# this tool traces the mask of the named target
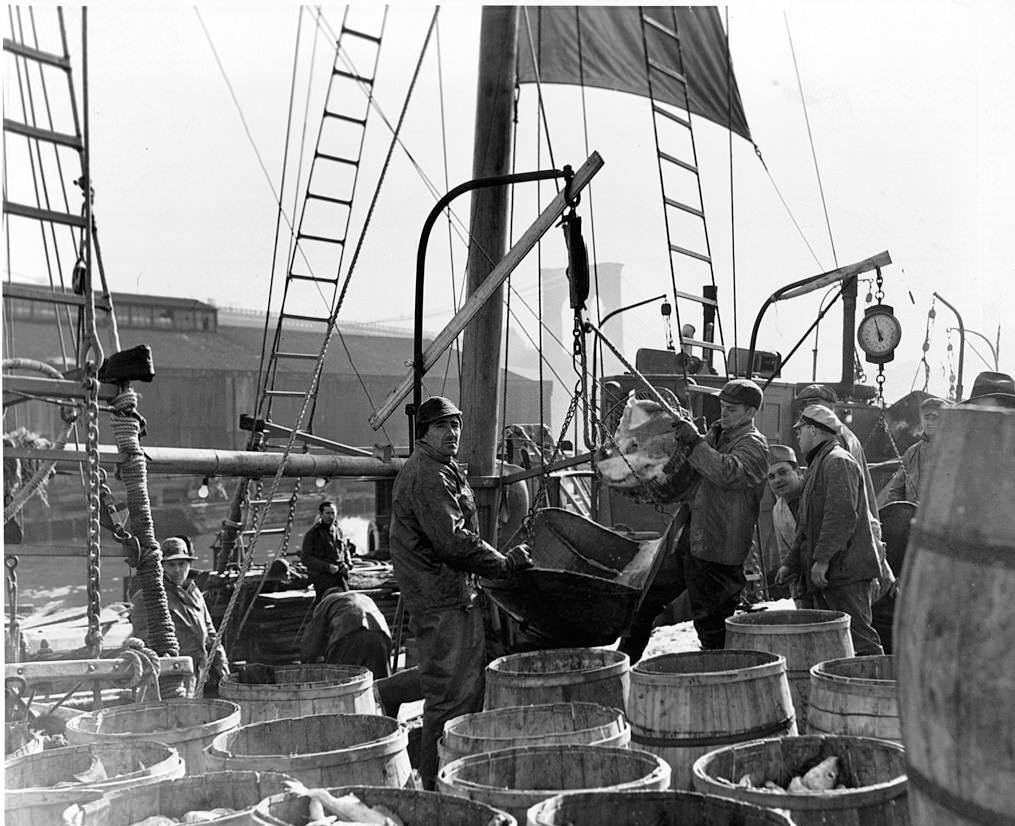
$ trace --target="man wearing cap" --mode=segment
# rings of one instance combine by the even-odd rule
[[[839,431],[836,435],[839,442],[857,462],[863,476],[868,506],[868,513],[878,553],[881,572],[879,576],[878,598],[888,596],[894,593],[896,585],[895,576],[886,558],[886,552],[882,539],[882,528],[879,517],[877,493],[870,472],[865,452],[859,438],[836,416],[839,426]],[[795,397],[801,411],[812,405],[818,405],[826,408],[834,414],[838,397],[833,388],[823,384],[806,385]]]
[[[785,564],[780,566],[776,580],[782,585],[795,575],[800,578],[803,597],[809,608],[843,611],[851,617],[850,631],[856,655],[884,654],[877,631],[872,627],[871,603],[877,594],[877,579],[880,573],[878,553],[869,517],[866,488],[858,463],[840,444],[837,437],[841,424],[833,412],[824,406],[812,405],[804,409],[794,427],[807,468],[799,509],[797,534]]]
[[[304,535],[299,558],[306,568],[315,591],[315,606],[319,603],[325,593],[335,587],[348,591],[348,579],[352,564],[352,560],[350,547],[336,521],[337,512],[334,503],[330,501],[322,501],[318,507],[318,520]]]
[[[682,553],[683,571],[693,621],[702,649],[722,649],[725,643],[725,620],[733,614],[745,582],[743,565],[750,550],[766,479],[768,450],[766,439],[754,425],[754,418],[763,401],[763,393],[757,384],[747,378],[728,381],[720,393],[720,417],[703,437],[691,421],[681,420],[674,425],[676,439],[688,449],[687,461],[701,476],[690,504],[690,521],[677,543],[677,552]]]
[[[304,662],[312,663],[323,657],[325,663],[339,665],[358,665],[370,669],[375,681],[388,677],[390,673],[390,653],[392,642],[388,624],[374,601],[365,594],[336,586],[327,591],[314,607],[312,615],[301,637],[301,657]]]
[[[181,656],[190,656],[193,660],[195,675],[202,668],[207,659],[212,658],[205,689],[207,694],[216,694],[220,679],[229,674],[228,660],[224,649],[220,643],[213,651],[209,650],[215,627],[203,595],[189,576],[195,555],[189,541],[183,537],[171,537],[162,542],[164,582],[169,611],[179,646]],[[147,642],[147,615],[138,590],[132,597],[132,613],[133,635]]]
[[[779,444],[771,444],[769,448],[768,485],[776,499],[772,511],[773,531],[780,567],[786,563],[796,535],[800,499],[803,489],[804,476],[800,469],[795,451],[790,446]],[[806,607],[802,598],[802,592],[799,577],[790,577],[787,583],[791,596],[800,608]]]
[[[898,501],[908,501],[915,504],[919,502],[921,478],[923,471],[929,463],[932,442],[937,429],[941,410],[951,406],[946,400],[932,396],[919,404],[922,432],[917,442],[909,447],[902,456],[901,465],[886,485],[882,498],[883,504]]]
[[[503,555],[479,536],[476,502],[464,473],[456,461],[462,425],[461,411],[446,397],[431,397],[421,404],[416,415],[416,440],[412,454],[394,479],[390,540],[392,563],[417,644],[421,685],[425,700],[420,751],[420,773],[425,789],[435,789],[437,766],[437,743],[447,719],[477,711],[482,707],[486,661],[484,622],[472,574],[503,579],[532,564],[527,548],[519,544]]]

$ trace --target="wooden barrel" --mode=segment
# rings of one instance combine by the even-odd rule
[[[252,812],[255,805],[269,796],[283,792],[282,782],[288,777],[284,774],[271,772],[213,772],[107,793],[100,802],[74,806],[64,812],[64,821],[79,826],[129,826],[159,815],[180,822],[188,812],[200,811],[207,812],[214,809],[233,809],[231,813],[200,822],[218,826],[248,826],[252,821]]]
[[[570,745],[540,745],[518,747],[468,756],[451,762],[438,771],[438,791],[480,801],[509,813],[521,822],[525,822],[527,809],[550,797],[570,791],[601,788],[615,790],[660,790],[668,788],[670,781],[670,768],[662,759],[648,752],[614,747]]]
[[[631,731],[622,711],[590,703],[558,703],[504,708],[459,716],[446,723],[438,747],[441,765],[471,754],[500,750],[516,746],[554,744],[599,745],[625,747],[630,743]]]
[[[896,613],[895,636],[902,738],[906,748],[912,821],[926,826],[1015,823],[1015,659],[1010,633],[1015,623],[1015,411],[972,407],[943,410],[922,498],[910,536]]]
[[[690,824],[706,824],[710,826],[793,826],[792,822],[783,814],[746,803],[687,791],[652,791],[626,792],[592,791],[571,793],[555,796],[530,808],[527,815],[528,826],[600,826],[605,823],[614,826],[686,826]]]
[[[103,743],[127,746],[139,740],[154,740],[175,747],[185,763],[187,774],[200,774],[207,770],[203,751],[218,734],[234,729],[239,725],[240,709],[234,702],[217,699],[170,699],[161,702],[128,705],[100,711],[82,714],[68,721],[66,727],[66,738],[72,744]]]
[[[760,740],[718,749],[700,757],[693,768],[696,791],[707,794],[730,798],[786,812],[796,826],[909,826],[904,749],[901,745],[880,739],[837,735],[806,735],[798,737]],[[821,793],[790,793],[738,786],[739,781],[749,773],[754,786],[763,786],[768,779],[785,788],[792,779],[833,755],[839,757],[839,779],[847,788]]]
[[[241,725],[289,717],[310,716],[320,714],[354,713],[369,714],[375,713],[376,707],[373,695],[373,677],[370,670],[362,666],[344,665],[313,664],[278,666],[256,664],[224,678],[219,684],[219,697],[237,702],[241,710]]]
[[[71,805],[88,800],[117,789],[130,788],[163,780],[183,777],[185,768],[177,750],[160,743],[145,740],[122,744],[88,744],[47,750],[13,759],[5,765],[5,823],[10,824],[59,824],[63,811]],[[99,762],[107,778],[88,781],[77,781],[74,776],[98,767]]]
[[[630,662],[627,655],[617,651],[595,648],[568,648],[510,654],[494,660],[487,666],[484,710],[526,705],[565,702],[590,702],[625,711],[629,685]]]
[[[786,671],[796,716],[798,730],[802,732],[806,729],[807,705],[810,689],[810,668],[821,661],[854,656],[854,649],[849,632],[850,618],[843,612],[822,610],[768,610],[734,615],[726,620],[726,648],[768,651],[786,657]]]
[[[766,737],[795,735],[797,731],[787,678],[785,657],[767,652],[728,649],[670,654],[641,661],[632,670],[628,714],[633,746],[656,754],[668,762],[672,770],[671,788],[690,790],[692,786],[692,765],[699,756],[723,745]]]
[[[882,738],[901,743],[901,735],[895,674],[895,659],[893,655],[879,655],[847,658],[826,661],[812,666],[807,728],[810,734],[843,734]]]
[[[284,772],[300,780],[309,787],[327,787],[342,782],[394,787],[403,787],[410,778],[411,768],[407,750],[407,731],[397,720],[379,715],[341,714],[290,718],[246,725],[217,736],[206,751],[207,764],[213,770],[251,770]]]
[[[420,790],[373,787],[341,787],[328,790],[336,798],[353,793],[366,806],[383,806],[392,811],[408,826],[507,826],[516,826],[516,818],[478,801]],[[308,822],[308,798],[289,794],[273,795],[260,802],[254,809],[251,823],[275,826],[297,826]]]

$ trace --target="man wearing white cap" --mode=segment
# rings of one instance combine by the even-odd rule
[[[843,611],[851,617],[850,631],[856,655],[884,654],[880,639],[872,624],[871,604],[877,593],[880,564],[870,520],[866,486],[858,463],[838,441],[841,422],[826,406],[812,405],[804,409],[794,427],[807,468],[800,505],[797,534],[787,559],[779,568],[777,580],[782,585],[794,575],[800,576],[802,596],[809,608]]]
[[[776,499],[771,514],[774,538],[779,560],[781,566],[787,560],[796,536],[800,500],[803,489],[804,475],[800,468],[795,451],[787,445],[773,444],[769,446],[768,485]],[[798,609],[805,607],[801,598],[801,588],[798,577],[793,577],[788,582],[791,597],[796,601]]]

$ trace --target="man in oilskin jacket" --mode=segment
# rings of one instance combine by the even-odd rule
[[[431,397],[421,404],[416,417],[416,441],[412,453],[394,481],[390,541],[392,563],[416,641],[424,703],[419,770],[425,789],[434,789],[437,770],[437,743],[447,719],[481,710],[486,660],[484,623],[473,575],[503,579],[532,564],[527,548],[519,544],[503,555],[480,537],[474,496],[464,473],[454,459],[458,452],[462,424],[461,411],[445,397]]]

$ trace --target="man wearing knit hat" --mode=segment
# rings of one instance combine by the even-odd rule
[[[721,416],[703,437],[691,421],[681,420],[674,425],[676,439],[685,447],[689,464],[696,469],[701,477],[690,504],[690,520],[672,552],[679,555],[682,562],[682,577],[674,576],[667,601],[643,607],[638,617],[653,616],[686,587],[693,621],[702,649],[722,649],[725,642],[725,620],[733,614],[744,585],[743,565],[750,549],[766,478],[768,449],[766,439],[754,425],[754,418],[763,401],[763,393],[758,385],[748,379],[736,379],[726,383],[719,396]],[[619,648],[636,661],[644,649],[644,642],[629,633]]]
[[[915,504],[919,503],[921,478],[924,469],[929,465],[933,439],[937,429],[941,410],[950,407],[951,403],[941,398],[930,397],[922,401],[919,408],[922,428],[922,432],[917,442],[909,447],[902,456],[901,465],[884,488],[881,505],[897,501],[908,501]]]
[[[838,441],[841,423],[832,411],[821,405],[811,405],[804,409],[794,427],[807,468],[799,509],[797,536],[785,562],[780,567],[776,580],[782,585],[795,575],[800,578],[802,597],[810,608],[842,611],[851,617],[850,631],[855,654],[883,654],[880,638],[872,625],[871,603],[877,596],[877,579],[880,573],[879,557],[869,517],[866,487],[858,463]]]

